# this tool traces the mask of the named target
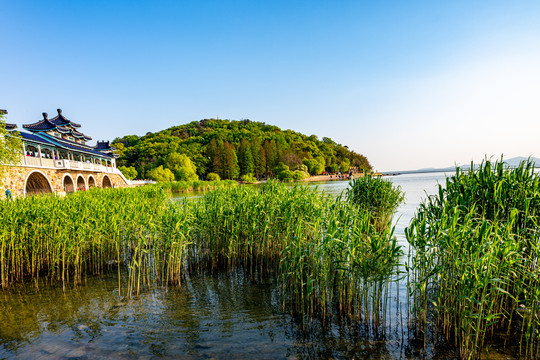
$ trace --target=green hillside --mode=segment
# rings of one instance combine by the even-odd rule
[[[119,166],[132,167],[136,170],[138,178],[153,178],[159,180],[171,180],[173,175],[176,180],[193,179],[195,174],[203,180],[211,173],[218,174],[221,179],[237,179],[248,174],[257,178],[271,177],[292,178],[301,178],[301,173],[315,175],[324,171],[335,172],[346,172],[352,167],[371,170],[371,166],[364,156],[356,153],[326,137],[319,140],[316,135],[307,136],[291,130],[282,130],[278,127],[248,120],[235,121],[231,120],[207,119],[173,127],[154,133],[149,133],[144,136],[128,135],[114,140],[113,144],[120,156],[117,161]]]

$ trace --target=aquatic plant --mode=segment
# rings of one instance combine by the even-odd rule
[[[170,201],[160,185],[131,189],[94,190],[76,193],[65,197],[30,197],[0,204],[0,214],[4,220],[0,233],[0,277],[3,289],[30,278],[38,286],[40,278],[67,286],[77,286],[87,276],[120,269],[124,265],[128,270],[127,288],[119,288],[119,295],[132,296],[154,286],[180,286],[188,270],[192,276],[201,276],[209,270],[235,271],[240,268],[254,279],[261,276],[274,276],[281,284],[284,309],[311,319],[316,316],[327,317],[336,313],[359,320],[379,324],[385,320],[388,283],[398,261],[401,251],[390,227],[379,229],[371,222],[372,214],[349,202],[323,194],[308,186],[288,186],[274,181],[259,187],[247,186],[224,187],[207,193],[197,200]]]
[[[391,180],[385,179],[380,176],[375,176],[368,174],[364,176],[350,181],[349,187],[345,192],[347,200],[362,209],[369,211],[372,215],[372,220],[376,223],[378,228],[384,228],[389,226],[397,209],[404,199],[404,194],[400,187],[393,184]]]
[[[405,234],[413,250],[409,261],[411,290],[413,297],[413,317],[424,332],[429,331],[430,321],[458,346],[462,358],[478,358],[487,338],[502,334],[518,334],[521,355],[531,358],[537,358],[539,354],[540,275],[538,267],[539,255],[540,175],[535,172],[533,163],[529,161],[522,162],[516,169],[509,168],[502,162],[485,161],[478,169],[465,171],[457,169],[454,176],[447,178],[445,187],[440,185],[438,194],[430,197],[422,204]]]
[[[283,289],[284,309],[311,317],[318,315],[323,317],[332,315],[334,309],[345,315],[366,321],[380,323],[383,317],[384,291],[401,253],[390,226],[380,231],[372,224],[370,212],[358,209],[354,204],[323,194],[308,186],[287,186],[273,181],[259,187],[236,187],[218,190],[208,194],[194,204],[195,209],[193,231],[196,235],[195,247],[190,257],[190,266],[195,271],[199,269],[234,268],[241,264],[251,274],[271,271],[277,273]]]

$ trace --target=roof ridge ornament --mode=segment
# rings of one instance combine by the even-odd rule
[[[60,116],[62,113],[62,109],[58,108],[57,111]]]
[[[48,114],[45,112],[42,113],[44,120],[48,120]]]

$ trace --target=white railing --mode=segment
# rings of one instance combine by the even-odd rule
[[[46,158],[42,158],[42,166],[45,167],[55,167],[55,163],[53,159]]]
[[[87,162],[82,162],[73,160],[61,159],[57,159],[55,160],[47,158],[43,158],[28,156],[21,156],[20,165],[27,166],[47,168],[56,169],[70,169],[101,172],[108,173],[114,173],[119,172],[116,168],[109,166]]]
[[[39,166],[41,166],[41,162],[39,157],[26,156],[26,165]]]

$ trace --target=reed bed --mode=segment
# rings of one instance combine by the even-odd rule
[[[195,203],[195,221],[196,247],[190,257],[194,270],[223,268],[232,269],[240,265],[251,274],[273,272],[277,274],[283,290],[283,305],[293,313],[303,314],[310,320],[316,315],[325,318],[332,315],[335,308],[341,314],[371,322],[382,323],[385,312],[383,308],[387,283],[397,264],[401,251],[394,236],[392,228],[378,229],[372,221],[373,214],[349,202],[320,193],[314,188],[306,186],[286,186],[274,181],[260,187],[235,187],[212,192]]]
[[[234,180],[224,180],[210,181],[195,180],[191,181],[184,181],[164,182],[160,182],[152,186],[161,188],[165,190],[171,191],[173,193],[183,193],[197,191],[209,191],[232,186],[238,185],[238,182]]]
[[[168,199],[163,190],[155,188],[141,188],[137,189],[97,189],[86,192],[79,192],[63,198],[52,196],[35,196],[0,202],[0,215],[3,221],[0,230],[0,279],[2,288],[7,288],[18,281],[33,280],[37,287],[41,276],[51,283],[61,282],[63,286],[80,284],[87,275],[101,273],[127,263],[133,280],[133,289],[140,289],[140,281],[149,277],[145,275],[149,268],[140,266],[148,256],[150,250],[162,248],[167,250],[168,256],[173,257],[179,253],[174,245],[179,233],[183,233],[178,224],[182,224],[181,216],[176,215],[174,225],[168,222],[170,215],[168,210]],[[158,247],[153,241],[161,240]],[[160,232],[168,236],[159,236]],[[159,232],[155,230],[159,224]]]
[[[458,169],[455,175],[447,179],[445,187],[439,186],[438,195],[429,197],[420,207],[406,232],[406,236],[413,250],[409,260],[411,288],[414,306],[411,311],[416,322],[423,331],[439,331],[459,347],[463,359],[479,358],[488,340],[499,337],[507,339],[509,335],[518,334],[520,356],[538,359],[539,353],[540,276],[538,266],[539,254],[540,177],[530,161],[523,162],[515,169],[506,168],[504,163],[486,161],[478,169],[465,172]]]
[[[275,276],[281,285],[284,308],[309,320],[319,315],[323,320],[336,313],[367,323],[380,324],[385,321],[389,282],[402,253],[390,227],[379,228],[373,221],[373,213],[355,203],[323,194],[308,186],[288,186],[274,181],[259,187],[243,186],[224,187],[208,193],[196,200],[170,201],[162,188],[153,186],[130,189],[95,190],[77,193],[64,197],[32,197],[0,202],[0,214],[4,220],[0,229],[0,266],[2,288],[8,288],[18,281],[33,280],[37,288],[40,278],[52,283],[60,283],[64,286],[78,286],[86,276],[128,267],[128,289],[119,289],[120,294],[131,296],[139,294],[143,289],[155,286],[180,286],[189,270],[190,276],[203,276],[206,271],[235,271],[242,269],[255,280],[260,276]]]

